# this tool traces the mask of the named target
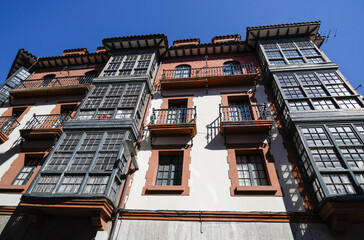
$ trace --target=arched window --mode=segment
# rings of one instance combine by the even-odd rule
[[[42,81],[41,86],[48,86],[52,81],[55,77],[57,75],[53,74],[47,74],[49,75],[45,75],[43,78],[43,83]]]
[[[228,61],[230,62],[226,62],[223,64],[224,72],[225,75],[240,74],[242,74],[242,71],[240,63],[236,61]]]
[[[175,70],[174,78],[186,78],[191,76],[191,67],[188,65],[180,65],[176,67]]]

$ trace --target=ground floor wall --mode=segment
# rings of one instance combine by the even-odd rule
[[[171,240],[175,239],[194,240],[209,239],[220,240],[232,239],[266,240],[270,239],[285,240],[349,240],[362,239],[364,232],[363,225],[351,225],[347,234],[343,236],[333,236],[326,225],[322,223],[281,223],[259,222],[209,222],[187,221],[168,221],[146,220],[119,220],[116,232],[116,237],[112,240],[139,240],[146,239],[150,240],[155,239],[166,239]]]

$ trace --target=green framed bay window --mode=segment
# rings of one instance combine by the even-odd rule
[[[130,137],[129,131],[113,130],[105,131],[67,131],[61,137],[53,150],[48,157],[39,173],[26,194],[37,196],[73,196],[77,197],[104,196],[115,202],[119,194],[122,183],[124,180],[131,159],[129,149],[124,149],[124,144]]]

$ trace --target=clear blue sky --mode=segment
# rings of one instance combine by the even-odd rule
[[[81,0],[43,1],[29,0],[25,1],[17,0],[0,0],[0,82],[4,81],[19,48],[23,48],[40,57],[61,55],[64,49],[86,47],[93,53],[102,43],[102,38],[110,37],[158,33],[167,34],[170,45],[176,39],[197,37],[204,43],[209,42],[213,36],[239,33],[245,39],[246,27],[250,26],[267,25],[283,23],[322,20],[320,32],[324,33],[331,29],[333,34],[337,28],[337,37],[330,40],[321,47],[331,60],[337,62],[341,71],[355,87],[363,83],[362,88],[357,91],[364,96],[364,84],[360,73],[363,68],[361,63],[363,51],[362,44],[364,37],[363,25],[364,21],[364,0],[333,0],[329,1],[309,0],[270,1],[248,0],[193,0],[176,1],[170,0],[157,0],[153,1],[127,0],[109,1]]]

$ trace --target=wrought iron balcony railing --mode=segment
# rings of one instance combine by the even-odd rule
[[[160,109],[154,109],[153,107],[153,111],[150,124],[161,124],[159,125],[168,124],[190,123],[195,123],[196,121],[196,107],[192,108],[182,108]]]
[[[181,70],[177,69],[171,70],[163,70],[162,79],[181,78],[193,78],[210,77],[221,76],[238,75],[251,74],[256,73],[254,66],[251,62],[250,64],[247,64],[232,66],[206,67],[202,68],[192,68],[189,70]]]
[[[10,116],[8,117],[0,117],[0,132],[1,130],[4,134],[9,135],[19,124],[19,123],[14,116]]]
[[[34,114],[34,116],[27,122],[25,127],[22,129],[47,129],[60,128],[64,122],[68,121],[71,117],[72,116],[68,113],[64,113],[62,114],[58,114],[42,115],[38,115]]]
[[[220,121],[223,122],[233,122],[242,121],[263,120],[270,120],[274,119],[269,108],[266,104],[263,104],[259,105],[241,105],[221,106],[220,104]]]
[[[75,85],[84,84],[91,84],[91,83],[94,78],[94,76],[73,76],[69,77],[60,77],[49,79],[34,79],[22,81],[20,86],[18,87],[19,89],[30,88],[40,88],[44,87],[63,86]]]

